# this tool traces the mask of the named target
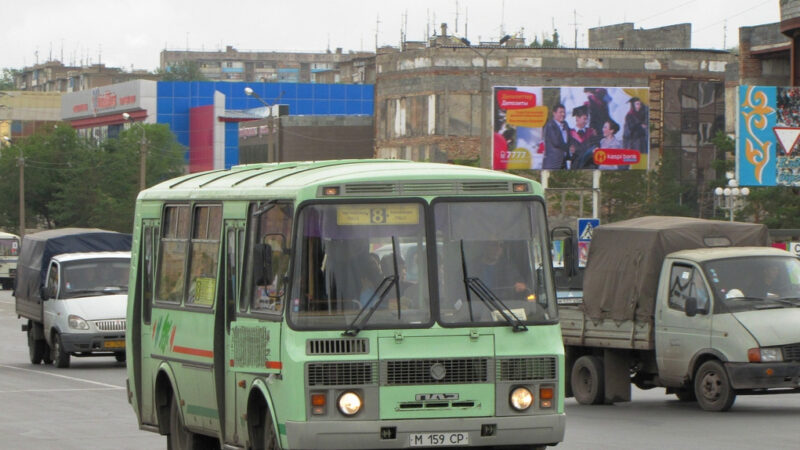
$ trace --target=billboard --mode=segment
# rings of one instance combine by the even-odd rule
[[[495,170],[518,169],[574,170],[585,169],[616,170],[647,169],[649,145],[649,89],[645,87],[553,87],[531,86],[493,86],[493,117],[494,131],[492,148],[493,156],[492,166]]]
[[[736,159],[737,165],[737,178],[741,186],[800,186],[800,151],[797,144],[800,139],[800,87],[750,86],[739,86],[738,107]]]

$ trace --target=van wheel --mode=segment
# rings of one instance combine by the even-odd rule
[[[572,392],[576,400],[582,404],[601,404],[604,400],[604,374],[603,363],[601,359],[595,356],[587,356],[579,357],[574,363],[571,374],[571,382]]]
[[[40,364],[44,357],[45,345],[45,341],[35,339],[34,334],[34,326],[36,326],[33,322],[29,320],[27,330],[27,338],[29,350],[29,356],[31,364],[36,365]]]
[[[719,362],[715,360],[711,360],[702,364],[695,375],[694,384],[694,390],[699,404],[702,409],[708,411],[722,412],[730,409],[736,398],[736,394],[732,388],[727,374],[723,365]]]
[[[69,353],[65,352],[63,348],[63,344],[62,339],[60,334],[56,333],[53,339],[53,345],[51,355],[52,360],[55,362],[56,367],[61,368],[68,368],[70,364],[70,357]]]

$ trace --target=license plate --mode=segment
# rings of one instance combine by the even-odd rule
[[[124,348],[125,346],[125,341],[123,340],[110,340],[104,342],[104,347],[107,348]]]
[[[412,433],[410,436],[410,447],[433,447],[456,446],[469,445],[469,437],[468,433],[462,432],[450,432],[446,433]]]

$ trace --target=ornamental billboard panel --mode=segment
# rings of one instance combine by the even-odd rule
[[[737,178],[741,186],[800,186],[800,151],[797,145],[800,140],[800,87],[750,86],[739,86],[737,124],[737,141],[736,150]]]
[[[493,159],[492,166],[495,170],[518,169],[572,170],[587,169],[614,170],[647,169],[649,146],[649,89],[645,87],[552,87],[530,86],[494,86],[493,91],[493,119],[494,129],[492,149]]]

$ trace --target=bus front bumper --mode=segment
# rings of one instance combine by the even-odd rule
[[[350,421],[286,422],[285,427],[289,447],[293,449],[365,449],[406,448],[415,446],[413,440],[417,438],[416,445],[420,444],[421,434],[436,433],[446,435],[450,433],[458,433],[467,437],[469,445],[459,444],[449,444],[450,448],[465,447],[550,444],[555,444],[563,440],[565,427],[565,414],[560,414],[530,416],[397,420],[371,421]],[[492,435],[482,436],[482,431],[493,430]],[[393,438],[387,437],[393,434]]]

